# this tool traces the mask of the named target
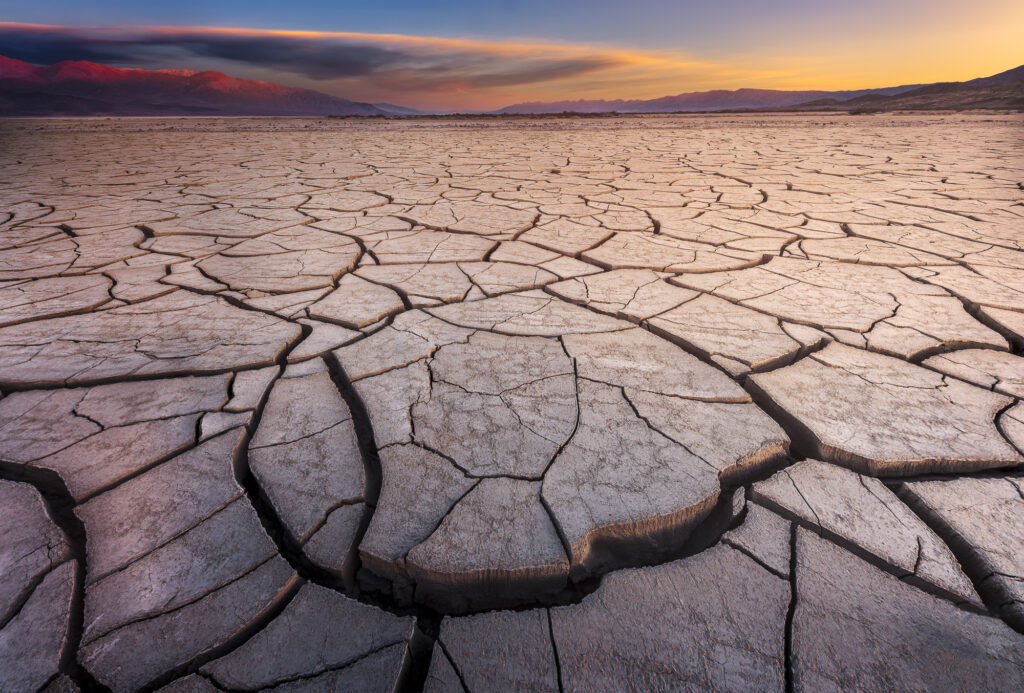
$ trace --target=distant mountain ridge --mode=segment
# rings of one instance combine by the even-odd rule
[[[373,103],[372,105],[384,111],[390,115],[428,115],[427,111],[420,110],[389,103],[381,102]]]
[[[1024,65],[989,77],[962,82],[937,83],[923,86],[896,94],[868,94],[845,100],[826,98],[776,110],[869,112],[874,111],[921,110],[1008,109],[1024,110]]]
[[[0,116],[404,116],[427,115],[423,111],[387,103],[361,103],[311,90],[289,87],[271,82],[240,79],[218,72],[193,70],[117,68],[86,61],[66,61],[47,66],[39,66],[0,55]],[[995,75],[962,82],[906,85],[877,89],[837,91],[786,91],[759,89],[718,90],[680,94],[645,100],[578,100],[518,103],[490,113],[494,114],[593,113],[657,113],[735,111],[851,111],[989,108],[1024,110],[1024,65]]]
[[[801,91],[785,91],[747,88],[735,90],[717,90],[685,93],[646,100],[576,100],[552,102],[527,102],[513,105],[500,109],[495,113],[531,113],[572,111],[584,113],[614,112],[625,113],[648,113],[757,108],[768,108],[798,104],[825,98],[853,98],[876,92],[898,93],[911,90],[922,85],[909,85],[881,90],[866,90],[835,92],[811,90]]]
[[[529,114],[571,112],[588,113],[616,112],[621,113],[656,113],[749,110],[780,110],[790,108],[797,110],[849,110],[845,107],[891,109],[901,108],[1021,108],[1020,97],[1024,97],[1024,65],[992,76],[963,82],[906,85],[876,89],[837,91],[789,91],[754,89],[720,90],[686,93],[646,100],[576,100],[549,102],[527,102],[511,105],[493,112],[499,114]]]
[[[389,115],[394,112],[372,104],[352,101],[312,90],[288,87],[271,82],[240,79],[212,71],[172,70],[149,70],[130,68],[116,68],[85,61],[66,61],[48,66],[37,66],[22,61],[0,56],[0,116],[153,116],[198,115],[268,116]]]

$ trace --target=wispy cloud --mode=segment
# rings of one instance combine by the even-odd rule
[[[679,53],[629,50],[576,44],[489,41],[343,32],[286,31],[201,27],[87,28],[0,23],[0,50],[8,56],[38,64],[49,64],[63,60],[88,60],[119,66],[162,68],[220,69],[251,78],[261,78],[320,89],[351,98],[472,107],[494,106],[521,99],[610,96],[655,96],[696,85],[719,86],[732,81],[767,76],[695,60]]]

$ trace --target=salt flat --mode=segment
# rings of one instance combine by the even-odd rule
[[[1024,680],[1024,116],[996,114],[765,115],[456,119],[124,119],[3,121],[0,131],[0,690],[429,690],[1017,690]]]

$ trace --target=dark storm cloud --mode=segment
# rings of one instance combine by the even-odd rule
[[[83,30],[71,28],[0,24],[0,54],[36,64],[50,64],[64,60],[86,60],[118,66],[155,67],[179,67],[174,58],[194,64],[203,60],[225,61],[320,80],[372,77],[382,85],[404,88],[478,88],[522,85],[582,75],[615,66],[619,62],[610,55],[544,55],[526,46],[477,44],[470,42],[352,34],[327,34],[236,30],[159,28],[126,30],[106,29]]]
[[[124,46],[112,45],[108,47],[107,42],[78,37],[74,35],[30,28],[0,27],[0,55],[40,65],[47,65],[66,60],[85,60],[102,63],[118,64],[124,60],[125,53]]]

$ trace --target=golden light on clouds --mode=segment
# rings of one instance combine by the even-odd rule
[[[1024,4],[995,2],[964,19],[963,13],[938,12],[920,19],[920,32],[896,31],[904,22],[823,36],[810,35],[798,43],[774,40],[771,35],[699,55],[685,50],[652,50],[620,45],[512,38],[500,40],[377,33],[260,29],[236,27],[67,27],[0,23],[0,43],[33,42],[41,56],[81,55],[88,59],[123,66],[213,69],[249,79],[264,79],[328,92],[360,101],[391,101],[433,109],[491,109],[522,101],[559,101],[575,99],[644,99],[692,91],[745,88],[838,90],[969,79],[992,74],[1024,63]]]

